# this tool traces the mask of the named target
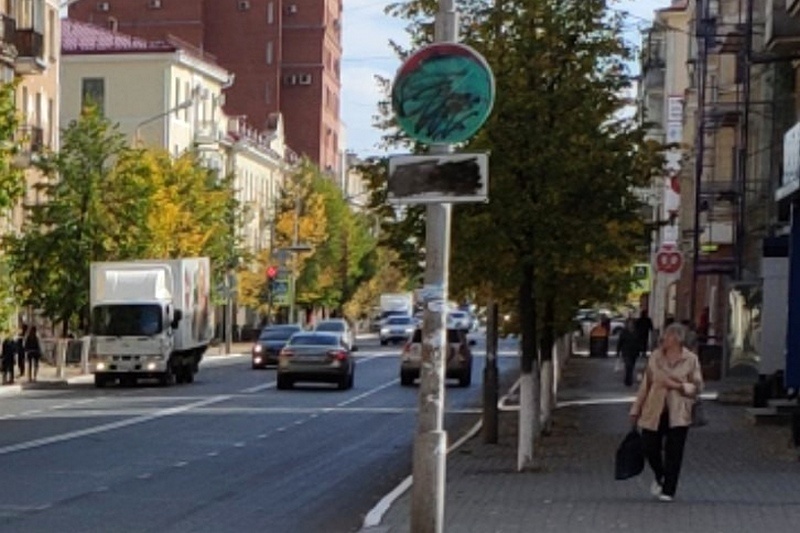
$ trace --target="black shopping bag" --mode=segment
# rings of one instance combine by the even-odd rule
[[[634,428],[627,434],[618,448],[616,453],[615,472],[615,479],[620,480],[624,480],[638,475],[643,471],[645,460],[641,434]]]

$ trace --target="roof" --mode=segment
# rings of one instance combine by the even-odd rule
[[[176,46],[166,41],[151,41],[117,32],[98,26],[78,21],[73,19],[66,18],[62,20],[61,42],[62,54],[103,53],[130,53],[153,52],[170,52],[178,50]]]

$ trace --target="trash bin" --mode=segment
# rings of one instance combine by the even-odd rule
[[[721,379],[722,375],[722,367],[723,351],[721,345],[703,344],[698,345],[698,356],[702,371],[704,381],[717,381]]]
[[[590,337],[590,345],[589,349],[590,353],[590,357],[608,357],[609,339],[607,336],[596,336],[594,337]]]

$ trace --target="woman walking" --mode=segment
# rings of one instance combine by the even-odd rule
[[[691,421],[692,407],[703,387],[701,368],[697,356],[685,347],[686,337],[685,327],[674,322],[665,329],[659,348],[654,351],[650,358],[636,397],[630,411],[632,422],[641,428],[645,454],[655,478],[651,486],[651,493],[662,501],[671,502],[676,493],[686,439]]]
[[[23,343],[24,348],[27,361],[28,373],[28,380],[34,382],[37,380],[39,367],[39,362],[42,356],[41,343],[37,333],[37,329],[36,326],[30,326],[25,336]]]

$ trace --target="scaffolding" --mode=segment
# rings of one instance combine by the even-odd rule
[[[694,319],[703,311],[697,307],[702,287],[715,286],[715,291],[724,291],[734,282],[754,281],[760,277],[759,259],[762,239],[770,234],[779,217],[772,197],[780,169],[783,135],[794,122],[794,75],[791,62],[800,59],[800,18],[792,17],[784,0],[696,0],[690,66],[697,104],[694,146],[694,223],[691,231],[692,276],[689,316]]]

